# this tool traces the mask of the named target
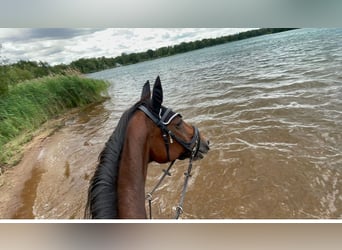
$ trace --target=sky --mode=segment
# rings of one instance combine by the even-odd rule
[[[141,52],[150,49],[156,49],[165,46],[175,45],[184,42],[199,40],[205,38],[213,38],[237,33],[252,29],[236,28],[108,28],[104,29],[92,28],[0,28],[0,63],[13,63],[20,60],[42,61],[54,65],[62,63],[67,64],[80,58],[105,57],[115,57],[124,53]]]

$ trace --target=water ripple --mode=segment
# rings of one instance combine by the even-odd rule
[[[120,68],[99,73],[91,76],[107,79],[112,83],[110,91],[112,98],[105,106],[112,113],[107,121],[113,126],[124,109],[139,98],[142,85],[147,80],[152,81],[159,74],[164,88],[165,104],[182,113],[185,120],[195,123],[212,142],[211,150],[207,157],[200,162],[196,178],[187,196],[186,215],[190,218],[342,218],[341,174],[342,168],[342,51],[340,43],[342,39],[342,29],[301,29],[289,32],[254,38],[179,55]],[[164,198],[160,200],[162,206],[171,208],[177,201],[176,195],[170,194],[165,190],[178,190],[177,182],[170,182],[164,188]],[[182,179],[182,170],[176,169],[175,178]],[[159,217],[164,218],[168,210],[160,209]]]

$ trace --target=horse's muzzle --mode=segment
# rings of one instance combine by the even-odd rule
[[[193,160],[199,160],[204,158],[204,154],[206,154],[209,150],[210,149],[209,144],[210,144],[209,140],[203,139],[201,137],[199,149]]]

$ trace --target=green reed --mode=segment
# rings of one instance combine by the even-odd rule
[[[46,121],[59,115],[73,108],[82,106],[94,102],[99,101],[104,98],[101,94],[109,86],[106,82],[99,80],[85,78],[75,75],[67,76],[55,76],[42,78],[21,83],[9,89],[8,93],[0,96],[0,165],[6,163],[8,157],[11,157],[12,152],[7,152],[3,149],[7,143],[19,136],[23,134],[32,132],[41,126]]]

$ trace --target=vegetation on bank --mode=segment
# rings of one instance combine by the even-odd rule
[[[82,106],[94,102],[99,101],[103,99],[102,92],[106,90],[108,86],[105,81],[85,78],[75,75],[68,75],[66,76],[59,76],[47,77],[24,82],[11,87],[6,94],[3,94],[0,98],[0,166],[7,164],[13,155],[17,153],[17,148],[9,147],[9,142],[24,134],[30,133],[40,127],[43,123],[56,116],[73,108]],[[23,144],[30,139],[25,138]]]
[[[7,65],[0,65],[0,95],[7,92],[10,88],[21,82],[28,80],[32,80],[38,78],[54,75],[67,75],[71,73],[74,73],[69,66],[63,64],[54,66],[51,66],[47,63],[42,62],[26,61],[21,60],[16,63]]]

